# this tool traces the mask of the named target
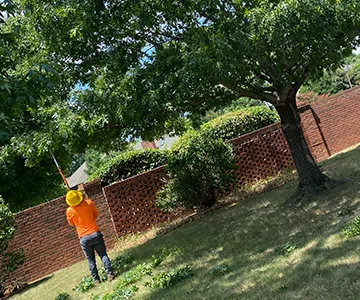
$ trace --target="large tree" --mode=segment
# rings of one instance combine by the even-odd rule
[[[17,211],[64,194],[64,189],[61,185],[62,181],[47,150],[54,143],[54,139],[46,139],[46,135],[40,133],[45,131],[48,137],[52,135],[45,129],[50,122],[44,123],[41,117],[46,112],[47,118],[51,121],[50,113],[54,103],[65,101],[70,88],[66,88],[68,80],[68,75],[59,73],[61,70],[55,59],[50,57],[45,44],[41,42],[40,36],[32,28],[21,22],[22,17],[13,1],[0,1],[0,127],[0,192],[5,198],[12,210]],[[61,157],[63,162],[68,162],[70,156],[64,151],[60,152],[57,145],[56,155]],[[44,153],[37,152],[35,158],[32,151],[31,144],[40,144]],[[37,167],[29,167],[36,163]]]
[[[336,67],[344,56],[349,55],[358,42],[360,23],[360,2],[356,0],[259,0],[251,1],[225,0],[149,0],[139,1],[73,0],[45,2],[41,0],[21,0],[23,12],[42,36],[49,49],[62,61],[63,66],[75,72],[78,79],[90,86],[84,101],[94,108],[103,101],[117,103],[115,126],[133,129],[126,133],[148,137],[160,134],[178,123],[173,121],[184,115],[196,115],[214,107],[220,107],[239,97],[247,97],[268,102],[274,105],[281,118],[281,126],[289,145],[299,176],[298,195],[312,195],[332,185],[332,181],[320,171],[309,150],[305,141],[296,104],[296,94],[307,78],[321,73],[323,69]]]
[[[0,191],[13,211],[18,211],[52,199],[64,194],[66,189],[50,155],[50,149],[54,153],[66,175],[71,175],[71,169],[78,156],[73,154],[82,153],[88,145],[99,145],[107,148],[117,142],[102,144],[101,130],[106,122],[103,113],[103,108],[98,105],[96,110],[87,108],[92,104],[87,97],[87,103],[82,104],[81,97],[74,101],[77,92],[75,87],[78,80],[71,68],[64,68],[55,54],[49,51],[48,47],[31,23],[25,20],[17,4],[9,0],[0,2],[0,145]],[[116,129],[109,128],[105,137],[118,136]],[[112,110],[108,102],[105,108]],[[97,113],[98,117],[93,117]]]

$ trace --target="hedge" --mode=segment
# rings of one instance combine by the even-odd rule
[[[266,107],[253,107],[233,112],[228,113],[213,120],[208,122],[201,126],[200,130],[203,135],[214,138],[219,138],[224,141],[232,139],[244,134],[257,130],[277,122],[279,121],[279,117],[277,113],[273,111]]]
[[[230,189],[235,179],[231,171],[236,168],[235,161],[231,146],[220,139],[216,139],[211,137],[207,137],[196,131],[191,131],[179,138],[173,145],[169,153],[168,164],[166,168],[168,174],[169,180],[165,187],[158,192],[157,199],[157,206],[163,209],[168,210],[183,204],[186,207],[199,206],[197,205],[210,207],[214,204],[218,195]]]
[[[144,149],[134,150],[125,152],[114,158],[100,168],[94,173],[89,178],[89,180],[100,177],[106,185],[119,181],[123,180],[127,178],[144,172],[166,164],[167,162],[167,151],[149,148]]]

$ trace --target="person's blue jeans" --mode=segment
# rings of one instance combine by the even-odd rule
[[[101,258],[104,268],[108,276],[113,275],[113,271],[111,265],[111,263],[106,251],[104,240],[102,235],[99,231],[80,238],[80,244],[82,248],[87,259],[90,272],[94,280],[100,280],[96,264],[95,255],[95,250]]]

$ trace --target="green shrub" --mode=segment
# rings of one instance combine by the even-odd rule
[[[92,298],[95,300],[112,300],[127,299],[131,299],[134,295],[139,289],[136,285],[134,285],[130,287],[126,287],[116,288],[113,292],[97,298]]]
[[[154,268],[158,267],[163,261],[163,258],[161,257],[152,256],[152,260],[150,264],[151,267]]]
[[[281,255],[286,256],[288,255],[297,248],[297,245],[293,243],[289,242],[288,242],[283,245],[276,247],[274,251],[278,254]]]
[[[218,139],[206,137],[198,132],[192,131],[179,138],[173,145],[169,153],[168,164],[166,169],[168,173],[169,179],[165,187],[160,190],[157,195],[157,205],[162,209],[170,209],[179,205],[183,205],[189,207],[196,205],[211,206],[214,204],[219,193],[229,190],[235,179],[231,171],[236,168],[234,156],[232,152],[231,146]]]
[[[92,178],[94,173],[95,173],[105,165],[109,163],[113,158],[118,156],[124,151],[110,151],[106,153],[104,153],[94,149],[87,149],[85,152],[84,156],[86,163],[86,173]],[[96,177],[95,177],[92,179],[96,179]]]
[[[107,274],[104,268],[102,266],[98,271],[99,277],[101,282],[107,281],[108,279]]]
[[[145,283],[145,286],[150,288],[151,289],[158,289],[170,287],[184,280],[193,276],[193,272],[191,267],[187,265],[187,266],[181,268],[175,269],[169,272],[164,272],[153,278],[152,278],[151,282],[149,282]]]
[[[83,278],[82,279],[79,283],[74,289],[76,291],[81,292],[85,292],[94,287],[95,285],[95,283],[92,277],[88,276],[87,276]]]
[[[202,125],[200,130],[205,136],[217,139],[218,137],[224,141],[232,139],[244,134],[260,129],[266,126],[270,125],[279,121],[277,113],[271,110],[266,107],[253,107],[233,112],[228,113]]]
[[[229,265],[225,264],[220,264],[222,265],[215,266],[210,269],[210,274],[215,277],[222,276],[229,273],[231,271],[231,267]]]
[[[161,251],[160,258],[163,259],[167,257],[175,256],[181,253],[182,253],[183,250],[177,247],[170,248],[164,247],[160,249],[162,250]]]
[[[109,161],[108,163],[104,165],[89,177],[89,180],[94,179],[100,177],[105,184],[110,184],[114,182],[120,181],[127,178],[155,168],[163,165],[167,163],[167,151],[155,149],[141,149],[139,150],[135,150],[129,151],[122,153]]]
[[[112,259],[111,262],[113,271],[115,275],[119,275],[129,269],[134,260],[132,256],[130,255],[119,255]],[[101,281],[107,281],[108,279],[105,269],[102,266],[99,270],[99,276]]]
[[[64,292],[61,292],[63,293],[58,294],[55,299],[56,300],[67,300],[71,297],[70,296],[68,293]]]
[[[167,257],[175,256],[182,252],[181,249],[176,247],[172,248],[162,247],[159,256],[153,256],[151,260],[146,263],[139,264],[121,275],[117,280],[116,287],[112,293],[108,293],[102,296],[98,295],[91,295],[91,300],[109,300],[128,299],[132,298],[137,291],[138,291],[138,287],[134,284],[142,279],[146,276],[152,275],[153,269],[157,268]],[[113,269],[123,270],[129,266],[133,261],[133,257],[129,255],[119,255],[112,261],[114,267],[114,263],[119,265]]]
[[[154,269],[155,268],[160,265],[163,261],[165,259],[168,257],[172,257],[177,255],[181,253],[182,251],[180,248],[176,247],[171,248],[163,247],[161,250],[161,254],[158,256],[152,256],[152,260],[151,265]]]
[[[120,277],[114,290],[112,293],[109,293],[101,297],[98,296],[94,296],[93,299],[109,300],[126,299],[130,299],[138,291],[138,287],[136,285],[130,286],[130,285],[135,283],[140,280],[145,276],[152,274],[152,270],[154,266],[150,263],[143,263],[130,270],[125,273]]]
[[[150,264],[146,263],[143,263],[130,270],[123,274],[120,281],[119,282],[117,287],[123,287],[136,282],[140,280],[142,278],[147,275],[151,275],[153,267],[151,263]]]
[[[119,255],[116,257],[111,261],[113,270],[116,276],[123,272],[127,270],[130,266],[133,263],[134,259],[131,255]]]
[[[343,232],[344,235],[348,237],[351,237],[360,235],[360,217],[358,216],[356,217],[355,217],[353,221],[345,226],[345,227],[342,232]]]
[[[8,205],[4,201],[0,195],[0,299],[3,295],[4,290],[3,285],[9,274],[17,269],[24,261],[24,257],[22,249],[12,252],[6,252],[8,246],[8,242],[12,239],[14,235],[16,230],[15,223],[15,219],[13,214],[10,210]]]
[[[202,124],[203,124],[212,120],[229,112],[238,111],[247,108],[257,106],[266,107],[264,102],[260,100],[258,100],[247,98],[243,97],[245,98],[241,98],[233,100],[232,102],[225,106],[222,105],[221,107],[208,110],[204,116],[200,117],[200,120],[197,121],[196,124],[200,122]]]

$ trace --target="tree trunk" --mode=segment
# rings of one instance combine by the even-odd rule
[[[209,188],[209,189],[206,193],[204,201],[202,204],[206,207],[212,207],[216,202],[217,197],[215,188]]]
[[[299,182],[297,192],[292,198],[287,201],[291,202],[302,202],[310,199],[322,191],[333,187],[337,182],[328,177],[321,172],[312,155],[305,140],[301,124],[301,120],[296,103],[296,91],[290,91],[286,96],[287,98],[283,101],[282,105],[277,105],[276,109],[281,119],[281,128],[286,138],[297,170]]]

